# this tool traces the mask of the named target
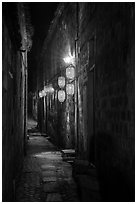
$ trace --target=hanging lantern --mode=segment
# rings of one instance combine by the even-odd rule
[[[58,93],[58,99],[60,102],[64,102],[65,98],[65,91],[63,90],[59,90]]]
[[[58,77],[58,85],[61,89],[62,88],[65,86],[65,77],[61,76],[62,77]]]
[[[75,75],[75,71],[74,66],[70,65],[72,66],[70,66],[67,68],[66,69],[66,77],[69,79],[74,79]]]
[[[52,94],[54,93],[54,88],[52,87],[49,88],[49,93]]]
[[[39,97],[42,98],[42,92],[40,90],[39,95]]]
[[[46,93],[43,89],[42,92],[42,97],[46,96]]]
[[[74,84],[67,84],[66,87],[66,93],[69,95],[73,95],[74,93]]]
[[[54,87],[53,89],[52,84],[48,84],[50,85],[44,86],[44,91],[47,93],[52,93],[50,94],[54,93]]]

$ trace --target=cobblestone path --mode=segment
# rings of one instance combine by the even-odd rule
[[[27,155],[24,159],[24,166],[20,177],[16,184],[16,201],[19,202],[74,202],[79,200],[77,193],[77,188],[75,183],[72,177],[72,168],[70,164],[66,162],[62,161],[61,152],[57,150],[57,148],[50,142],[49,142],[47,138],[42,136],[37,132],[30,132],[29,137],[27,151]]]

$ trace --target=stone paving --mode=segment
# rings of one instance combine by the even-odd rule
[[[24,166],[20,177],[16,183],[16,201],[19,202],[74,202],[80,201],[77,192],[77,187],[72,177],[72,169],[71,164],[63,161],[61,152],[57,150],[57,149],[46,137],[40,136],[40,133],[36,133],[30,132],[29,137],[27,151],[27,155],[24,159]]]

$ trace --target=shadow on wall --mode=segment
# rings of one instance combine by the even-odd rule
[[[126,160],[122,160],[122,156],[120,156],[124,153],[122,151],[120,155],[119,144],[116,143],[116,139],[113,138],[112,135],[107,134],[102,132],[103,133],[98,133],[96,138],[96,166],[97,168],[100,185],[101,194],[102,194],[103,201],[112,202],[129,202],[127,201],[134,202],[135,200],[135,183],[133,178],[134,172],[133,174],[134,169],[132,166],[129,173],[128,168],[128,162],[126,165]]]

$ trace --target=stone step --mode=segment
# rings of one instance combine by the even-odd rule
[[[63,149],[65,150],[61,150],[62,156],[63,157],[75,157],[75,150],[73,149]]]
[[[44,170],[55,170],[56,169],[55,165],[51,165],[50,163],[50,165],[46,164],[42,165],[41,164],[41,169]]]
[[[73,149],[65,149],[60,151],[63,152],[65,154],[75,154],[75,150]]]
[[[54,177],[50,176],[52,177],[43,177],[42,179],[43,183],[48,182],[56,182],[58,180],[56,179],[58,178]]]
[[[67,156],[69,157],[64,156],[63,159],[63,161],[74,161],[75,159],[75,157]]]
[[[50,170],[42,171],[42,177],[55,177],[56,175],[56,168],[53,172],[53,170],[48,171]]]

